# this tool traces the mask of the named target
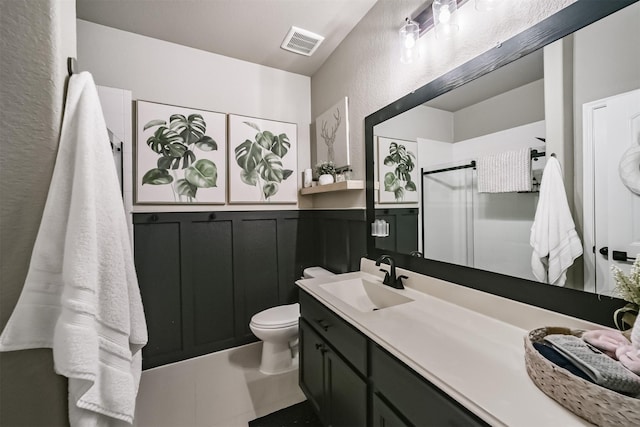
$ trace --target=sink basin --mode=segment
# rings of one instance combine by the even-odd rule
[[[406,303],[414,300],[395,292],[381,284],[373,282],[360,278],[341,281],[328,283],[318,286],[322,289],[361,312],[369,312]]]

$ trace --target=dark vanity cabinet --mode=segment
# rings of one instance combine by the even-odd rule
[[[372,343],[371,350],[370,376],[373,386],[374,400],[373,404],[374,426],[401,426],[405,425],[428,426],[485,426],[485,423],[443,392],[378,346]]]
[[[300,346],[300,386],[326,426],[367,426],[366,340],[366,338],[337,316],[303,292],[301,296],[301,315],[299,332]]]
[[[306,292],[300,291],[301,312],[300,327],[300,385],[303,391],[316,410],[325,426],[363,426],[390,427],[413,426],[486,426],[484,422],[369,339]]]
[[[379,394],[374,394],[372,401],[372,422],[369,424],[375,427],[407,427],[411,425],[389,405],[383,399]]]

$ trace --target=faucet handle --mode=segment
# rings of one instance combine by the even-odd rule
[[[399,286],[399,288],[403,288],[402,278],[403,279],[408,279],[408,277],[404,275],[401,275],[397,277],[396,282]]]
[[[383,284],[389,284],[390,276],[389,272],[387,270],[383,269],[379,269],[379,271],[386,273],[385,274],[383,281]]]

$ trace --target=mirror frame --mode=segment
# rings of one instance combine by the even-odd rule
[[[623,300],[551,285],[464,266],[380,250],[375,247],[375,240],[369,229],[375,218],[374,175],[374,127],[379,124],[507,64],[632,4],[640,0],[578,0],[528,29],[392,103],[365,118],[366,209],[367,231],[367,258],[375,260],[384,253],[392,255],[398,267],[521,302],[597,323],[613,327],[613,312],[627,303]]]

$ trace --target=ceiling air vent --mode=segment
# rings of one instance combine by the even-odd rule
[[[292,26],[289,32],[280,46],[284,49],[299,54],[307,56],[311,56],[325,38],[307,30]]]

